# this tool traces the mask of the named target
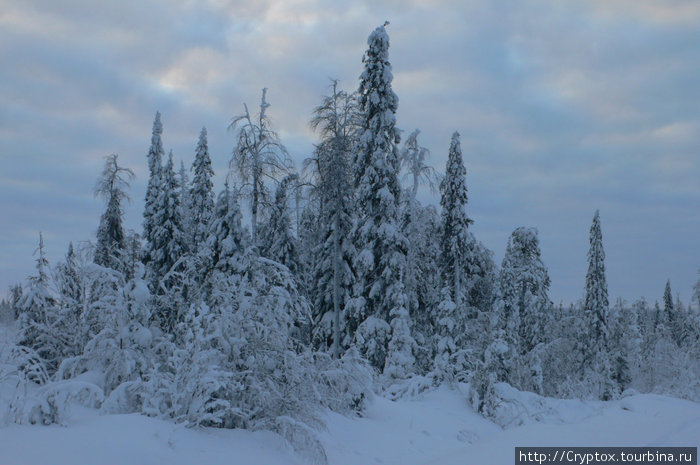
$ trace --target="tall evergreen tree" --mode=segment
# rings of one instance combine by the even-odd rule
[[[599,382],[591,382],[599,397],[604,400],[610,399],[614,395],[611,369],[608,351],[608,339],[609,335],[608,318],[609,309],[608,292],[604,266],[605,254],[603,247],[599,210],[596,210],[590,231],[588,258],[588,270],[586,276],[586,290],[583,310],[587,327],[587,342],[584,346],[587,353],[584,359],[585,363],[593,372],[589,378],[596,377]]]
[[[213,181],[214,174],[211,160],[208,149],[207,131],[204,126],[200,133],[192,169],[194,173],[190,190],[191,209],[193,237],[192,242],[195,251],[199,244],[206,240],[208,225],[214,210],[214,204]]]
[[[442,282],[442,301],[438,306],[435,320],[437,341],[435,365],[435,370],[450,379],[457,371],[463,370],[465,366],[458,366],[453,358],[460,348],[457,339],[467,331],[467,282],[471,271],[469,265],[473,260],[470,253],[474,242],[467,229],[473,221],[467,217],[466,208],[467,203],[466,170],[463,161],[458,131],[454,132],[451,140],[445,176],[440,184],[442,213],[441,214],[442,223],[440,243],[440,267]]]
[[[466,292],[465,283],[468,278],[465,274],[465,266],[471,258],[466,255],[470,248],[470,240],[467,227],[474,221],[467,217],[466,208],[468,200],[466,182],[466,169],[464,165],[459,137],[459,133],[455,132],[452,136],[449,152],[445,176],[440,185],[442,214],[441,259],[441,265],[443,281],[450,290],[450,296],[455,303],[460,305],[464,302]]]
[[[586,289],[584,307],[589,327],[589,335],[594,343],[604,347],[608,334],[608,311],[609,307],[607,283],[605,273],[605,253],[603,249],[602,234],[598,209],[595,213],[590,231],[590,246],[588,254],[588,270],[586,276]]]
[[[154,230],[158,224],[155,217],[158,212],[156,205],[161,194],[162,176],[162,163],[164,155],[164,151],[162,141],[162,135],[163,129],[160,112],[156,112],[153,125],[151,143],[147,156],[148,160],[149,176],[145,200],[144,215],[144,232],[143,237],[146,242],[145,250],[142,258],[146,265],[153,259],[152,255],[154,252]]]
[[[184,271],[188,270],[188,265],[180,260],[188,253],[186,234],[178,184],[173,165],[173,157],[171,152],[167,163],[162,172],[162,183],[158,200],[154,205],[155,209],[150,255],[151,259],[148,264],[151,283],[157,302],[156,315],[162,328],[167,332],[171,332],[182,316],[182,298],[187,298],[181,294],[186,288],[184,284],[185,275]]]
[[[383,369],[398,377],[414,364],[412,351],[415,344],[410,334],[410,318],[407,313],[404,281],[407,241],[401,232],[398,221],[400,190],[398,179],[398,153],[396,145],[399,141],[399,133],[395,126],[398,98],[391,88],[392,76],[388,53],[389,38],[384,26],[379,26],[368,37],[368,49],[364,57],[365,68],[360,78],[359,97],[361,134],[355,153],[355,179],[358,213],[354,234],[358,254],[354,264],[358,277],[352,307],[351,328],[358,327],[356,338],[360,348],[376,368]],[[386,354],[390,344],[392,353]],[[389,344],[389,338],[396,341]]]
[[[104,169],[101,177],[98,181],[95,190],[95,194],[107,199],[107,207],[101,218],[97,234],[97,243],[95,251],[94,261],[99,265],[111,268],[120,271],[124,270],[125,251],[126,247],[123,225],[123,215],[122,204],[124,200],[129,200],[126,190],[129,186],[129,182],[134,179],[134,173],[130,169],[118,166],[118,155],[112,154],[107,157]]]

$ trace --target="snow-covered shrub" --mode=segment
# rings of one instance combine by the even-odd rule
[[[419,396],[423,393],[434,388],[439,383],[439,379],[432,373],[425,375],[413,375],[405,379],[392,380],[388,387],[384,388],[384,395],[388,396],[391,400],[397,400],[403,398],[415,398]]]
[[[71,405],[75,402],[87,407],[96,408],[100,406],[104,398],[103,391],[94,384],[82,381],[72,380],[67,380],[47,383],[31,393],[24,392],[22,396],[17,398],[10,406],[12,420],[17,423],[41,424],[45,425],[54,424],[65,424],[71,413]]]
[[[0,346],[0,407],[0,418],[4,421],[25,424],[64,424],[70,415],[70,406],[74,402],[91,407],[98,407],[103,399],[103,392],[97,385],[83,381],[66,381],[50,382],[44,362],[35,351],[27,347],[6,343]]]
[[[476,369],[471,373],[469,394],[470,402],[475,410],[488,417],[493,416],[498,400],[494,388],[495,384],[504,380],[509,376],[509,371],[512,370],[512,360],[514,357],[509,346],[505,340],[505,332],[502,330],[494,332],[495,339],[485,350],[483,359],[476,364]]]
[[[328,459],[324,447],[318,438],[315,430],[304,423],[288,416],[280,416],[274,419],[274,424],[270,425],[270,429],[274,431],[284,438],[304,461],[312,465],[328,465]]]
[[[6,354],[4,358],[9,367],[14,367],[14,373],[28,382],[34,383],[42,385],[48,383],[50,377],[45,362],[36,351],[28,347],[22,346],[16,346],[12,344],[8,344],[4,350]]]
[[[305,300],[298,295],[292,276],[287,268],[273,261],[249,255],[244,274],[213,273],[211,287],[211,307],[201,304],[196,310],[191,309],[181,330],[183,347],[174,347],[163,363],[149,373],[147,385],[152,397],[144,407],[145,413],[167,416],[196,425],[254,429],[267,428],[276,417],[287,416],[313,423],[310,406],[319,404],[318,394],[308,374],[313,372],[313,365],[308,357],[297,351],[297,343],[292,336],[295,322],[308,314]]]
[[[360,414],[373,396],[373,370],[366,360],[362,359],[355,348],[351,346],[340,359],[333,359],[326,353],[316,353],[314,367],[316,388],[319,392],[321,404],[334,411],[345,414],[351,413]]]
[[[108,395],[122,383],[139,380],[152,369],[155,357],[153,350],[154,336],[151,330],[145,326],[149,318],[148,303],[150,295],[144,282],[140,279],[132,279],[122,288],[103,288],[102,296],[99,300],[99,307],[104,311],[91,327],[90,332],[100,329],[86,344],[81,355],[65,359],[56,373],[57,380],[74,378],[87,371],[96,371],[103,374],[102,385],[104,392]],[[108,274],[114,274],[113,270],[109,270]],[[107,271],[101,267],[99,271]]]
[[[69,379],[87,371],[97,370],[103,374],[102,382],[105,392],[109,393],[124,382],[141,379],[144,374],[148,372],[152,364],[151,355],[136,343],[135,339],[146,339],[139,328],[135,330],[126,329],[119,331],[115,328],[105,328],[93,338],[87,345],[83,355],[67,359],[63,362],[56,375],[57,379]]]
[[[538,422],[543,422],[553,424],[564,424],[576,422],[594,414],[603,408],[603,404],[596,402],[584,402],[580,400],[567,400],[547,398],[530,392],[520,391],[505,383],[496,383],[491,386],[492,390],[488,397],[490,404],[486,415],[501,427],[508,428]]]
[[[140,412],[145,402],[145,398],[148,393],[145,382],[139,380],[135,381],[130,381],[122,383],[114,389],[104,401],[101,407],[101,412],[109,414],[123,414]]]
[[[355,334],[355,345],[363,356],[374,366],[384,366],[387,345],[391,336],[392,330],[390,325],[383,319],[373,316],[368,316],[359,326]]]

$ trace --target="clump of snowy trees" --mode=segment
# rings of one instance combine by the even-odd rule
[[[584,300],[569,307],[553,304],[548,296],[550,280],[535,227],[518,227],[511,233],[500,268],[494,263],[493,254],[472,234],[468,205],[467,174],[458,131],[452,135],[444,176],[427,165],[428,150],[420,145],[416,129],[402,145],[396,122],[398,96],[393,92],[388,35],[384,25],[370,33],[357,92],[342,91],[336,81],[313,113],[311,124],[320,139],[299,173],[267,116],[271,107],[264,88],[256,115],[245,109],[230,125],[236,142],[225,187],[215,193],[206,129],[202,128],[195,148],[190,180],[183,166],[176,174],[173,154],[165,156],[161,115],[156,112],[147,159],[149,174],[141,234],[123,229],[123,206],[133,173],[110,155],[95,190],[106,202],[94,243],[69,248],[64,261],[51,269],[40,237],[36,272],[24,286],[15,286],[2,306],[4,319],[18,318],[19,337],[2,361],[13,367],[3,375],[19,378],[37,399],[31,408],[14,399],[6,415],[18,421],[62,422],[61,398],[99,404],[108,412],[141,412],[202,426],[275,430],[307,452],[311,461],[325,462],[325,455],[314,435],[320,408],[358,414],[377,389],[397,395],[447,383],[470,382],[472,402],[479,411],[492,416],[499,407],[498,382],[547,396],[613,399],[630,387],[643,391],[664,391],[698,399],[699,314],[672,297],[669,283],[661,306],[619,301],[609,308],[600,217],[596,211],[591,229]],[[440,207],[420,204],[416,194],[422,186],[439,187]]]

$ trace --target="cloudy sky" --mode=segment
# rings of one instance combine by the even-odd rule
[[[268,87],[272,121],[297,163],[308,155],[316,138],[306,123],[332,78],[338,78],[345,89],[356,89],[368,33],[388,19],[395,90],[399,97],[398,125],[407,132],[420,127],[423,144],[432,150],[432,164],[442,172],[452,131],[461,132],[470,193],[469,211],[476,236],[493,250],[499,264],[510,232],[521,224],[539,229],[543,257],[552,278],[551,297],[555,302],[579,299],[583,292],[590,222],[597,208],[601,213],[610,296],[659,300],[667,278],[687,304],[700,267],[700,4],[695,0],[478,1],[376,0],[371,1],[269,0],[118,0],[0,0],[0,294],[33,272],[33,254],[42,230],[52,264],[64,256],[68,242],[92,239],[104,205],[91,194],[106,155],[118,152],[122,163],[137,172],[126,217],[129,228],[139,229],[146,181],[146,158],[154,112],[163,112],[164,145],[189,167],[200,128],[206,125],[220,188],[235,140],[225,127],[245,103],[256,105],[262,87]],[[423,200],[436,203],[438,198],[426,191]]]

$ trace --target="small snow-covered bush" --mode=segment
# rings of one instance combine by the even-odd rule
[[[333,359],[328,353],[318,353],[315,357],[315,368],[312,373],[317,373],[314,381],[319,392],[320,400],[322,405],[334,411],[345,414],[352,413],[359,414],[365,408],[366,404],[373,396],[373,370],[367,361],[362,359],[355,348],[351,347],[340,359]]]
[[[544,397],[531,392],[519,391],[506,383],[502,382],[490,385],[490,391],[486,397],[488,401],[488,408],[484,410],[485,415],[502,427],[507,428],[538,422],[543,422],[555,424],[564,424],[576,422],[599,411],[604,406],[597,402],[584,402],[580,400],[568,399],[556,399]]]
[[[277,433],[285,439],[299,456],[307,463],[314,465],[328,465],[328,460],[327,455],[323,446],[318,438],[315,430],[306,424],[288,416],[280,416],[274,419],[274,423],[270,425],[269,429]]]
[[[69,417],[71,404],[76,403],[90,407],[99,407],[104,397],[101,388],[89,382],[72,380],[68,381],[50,381],[43,361],[34,350],[23,346],[17,346],[8,343],[0,346],[0,406],[5,407],[0,413],[4,423],[10,422],[24,424],[64,424]]]
[[[397,400],[403,398],[415,398],[419,396],[423,393],[434,388],[439,383],[436,375],[432,373],[426,376],[420,375],[414,375],[404,380],[392,380],[391,384],[383,392],[392,400]]]
[[[145,397],[148,392],[143,381],[138,380],[125,382],[116,387],[102,403],[101,412],[109,414],[123,414],[140,412],[145,402]]]
[[[64,424],[70,417],[72,404],[77,403],[87,407],[98,408],[104,399],[103,391],[94,384],[82,381],[71,380],[52,382],[38,388],[31,394],[24,393],[25,395],[18,397],[11,407],[11,412],[14,422],[18,423],[41,424],[45,425],[54,424]]]

